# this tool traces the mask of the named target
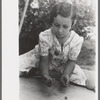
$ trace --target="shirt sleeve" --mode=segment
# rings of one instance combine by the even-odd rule
[[[40,54],[42,56],[47,56],[49,53],[50,41],[49,43],[48,35],[41,32],[39,36],[39,42]]]
[[[81,50],[82,45],[83,41],[83,37],[81,37],[75,41],[73,41],[72,45],[73,43],[73,45],[70,50],[69,53],[69,59],[74,60],[76,60]]]

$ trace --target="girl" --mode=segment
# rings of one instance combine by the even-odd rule
[[[53,82],[53,78],[50,76],[50,72],[54,71],[61,74],[60,80],[64,86],[68,86],[67,85],[69,82],[70,81],[76,84],[85,86],[90,89],[94,89],[94,86],[93,81],[92,83],[90,79],[88,79],[82,70],[75,62],[80,52],[82,46],[83,40],[83,38],[81,37],[71,29],[75,21],[75,14],[74,9],[71,3],[63,2],[61,2],[57,4],[52,8],[50,19],[51,24],[52,24],[50,29],[45,30],[45,31],[40,33],[39,36],[39,44],[34,47],[36,48],[20,56],[20,76],[27,75],[31,72],[34,73],[35,70],[32,69],[39,69],[40,73],[41,76],[47,80],[47,84],[49,84]]]

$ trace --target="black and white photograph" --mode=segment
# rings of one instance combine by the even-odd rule
[[[19,50],[18,48],[19,55],[18,60],[19,58],[19,65],[18,63],[19,73],[19,100],[98,100],[96,99],[97,87],[97,70],[98,68],[96,60],[97,56],[97,38],[98,34],[97,27],[97,0],[19,0],[18,5],[18,15],[19,21],[18,19],[19,31],[18,36],[19,42]]]

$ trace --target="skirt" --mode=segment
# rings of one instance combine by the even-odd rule
[[[24,54],[19,56],[19,71],[24,72],[28,72],[33,68],[39,69],[37,68],[39,68],[39,64],[40,58],[38,53],[33,53],[37,51],[34,51],[34,49]],[[73,71],[70,76],[70,82],[72,82],[79,85],[85,86],[86,80],[87,80],[86,76],[83,71],[79,65],[75,64],[75,67]]]

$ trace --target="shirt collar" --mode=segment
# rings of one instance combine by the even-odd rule
[[[72,40],[75,34],[75,32],[74,31],[70,31],[70,35],[67,41],[63,44],[64,46],[70,43]],[[52,33],[52,30],[51,32],[53,35],[53,36],[54,43],[55,41],[58,46],[61,45],[58,40],[55,34]]]

